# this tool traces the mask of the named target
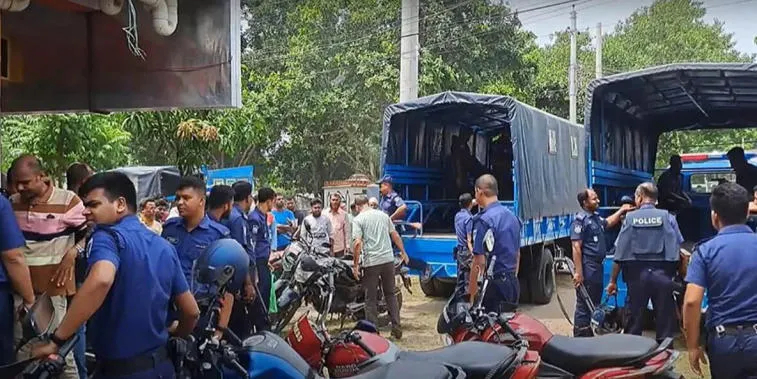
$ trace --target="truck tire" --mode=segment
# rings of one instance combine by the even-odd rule
[[[554,261],[551,247],[546,245],[542,247],[538,261],[535,266],[536,270],[531,271],[529,278],[529,285],[531,292],[531,302],[539,305],[548,304],[551,300],[555,290],[555,279],[553,274],[554,266]]]
[[[437,296],[436,291],[435,280],[431,276],[431,266],[427,264],[424,270],[420,275],[419,280],[421,289],[423,293],[427,296],[432,297]]]

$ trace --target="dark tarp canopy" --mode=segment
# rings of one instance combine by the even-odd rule
[[[757,65],[737,63],[686,63],[659,66],[637,71],[608,76],[592,81],[588,87],[588,99],[585,110],[585,122],[587,138],[592,147],[591,159],[627,168],[651,172],[654,166],[658,138],[662,133],[678,130],[757,127]]]
[[[518,214],[523,219],[533,219],[577,212],[576,193],[587,186],[584,130],[583,126],[575,124],[517,101],[511,97],[457,92],[445,92],[386,107],[383,119],[381,166],[385,167],[388,161],[396,158],[389,147],[390,133],[407,123],[409,135],[411,128],[419,128],[421,124],[427,121],[426,126],[431,125],[431,121],[438,125],[456,125],[470,128],[478,133],[490,135],[509,126],[513,148]]]
[[[132,167],[123,167],[109,170],[123,173],[128,176],[135,186],[137,194],[137,200],[140,204],[144,199],[153,198],[167,197],[175,194],[181,175],[178,169],[173,166],[136,166]]]

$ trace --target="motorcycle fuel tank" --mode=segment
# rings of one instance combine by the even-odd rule
[[[319,372],[321,371],[323,362],[322,349],[328,336],[323,335],[315,329],[305,314],[301,316],[297,323],[293,325],[286,339],[289,344],[312,368]]]
[[[509,323],[513,330],[519,334],[528,341],[530,350],[541,351],[553,335],[545,325],[536,319],[526,314],[520,313],[515,313],[509,321]]]
[[[387,364],[396,360],[401,349],[386,339],[376,334],[362,331],[352,331],[359,335],[362,343],[377,354],[373,358],[364,349],[354,343],[343,343],[335,344],[330,350],[326,359],[326,365],[329,371],[329,377],[334,378],[343,378],[353,376]],[[367,366],[361,368],[359,365],[370,359],[373,359],[373,363]]]

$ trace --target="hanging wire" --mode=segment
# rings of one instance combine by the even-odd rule
[[[128,23],[126,27],[122,28],[126,35],[128,47],[132,54],[144,60],[145,60],[145,52],[139,46],[139,40],[137,20],[137,14],[136,9],[134,5],[133,0],[127,0],[128,12]]]

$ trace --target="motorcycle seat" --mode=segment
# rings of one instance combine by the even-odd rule
[[[440,379],[457,379],[470,378],[457,367],[446,365],[442,363],[428,362],[421,364],[417,362],[403,361],[395,361],[387,365],[372,370],[365,373],[350,377],[352,379],[385,379],[408,378],[415,377],[419,378]]]
[[[577,338],[555,335],[545,345],[541,353],[541,358],[545,362],[563,369],[575,375],[580,375],[594,369],[628,365],[632,361],[654,351],[659,346],[654,339],[640,336],[625,334],[612,334],[602,336]]]
[[[399,360],[417,361],[444,363],[462,368],[465,373],[467,378],[485,378],[489,371],[497,366],[505,360],[514,360],[516,355],[514,350],[506,346],[474,341],[468,341],[438,349],[422,352],[403,351],[399,355]],[[413,377],[420,377],[414,374]]]

